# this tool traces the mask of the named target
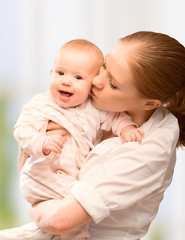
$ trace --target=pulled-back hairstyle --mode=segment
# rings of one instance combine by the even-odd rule
[[[185,49],[183,45],[173,38],[167,35],[159,33],[145,31],[141,31],[127,36],[119,40],[127,44],[127,43],[132,44],[133,47],[128,56],[128,63],[133,76],[135,80],[136,87],[142,96],[151,99],[156,99],[160,100],[165,107],[173,114],[177,117],[179,123],[180,131],[180,135],[179,139],[178,146],[185,146]]]

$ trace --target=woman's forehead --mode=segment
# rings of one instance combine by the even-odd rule
[[[105,61],[106,67],[111,73],[114,72],[121,78],[125,75],[125,73],[130,71],[127,61],[127,55],[123,48],[119,46],[116,45],[105,57]]]
[[[107,71],[116,78],[116,76],[119,76],[120,79],[122,74],[123,69],[122,65],[117,57],[113,55],[111,51],[110,53],[108,53],[105,57],[105,63]]]

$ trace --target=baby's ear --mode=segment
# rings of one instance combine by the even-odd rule
[[[54,69],[51,69],[50,74],[52,74],[53,70]]]
[[[145,110],[151,110],[157,108],[161,106],[161,101],[156,99],[149,99],[148,101],[147,99],[144,105]]]

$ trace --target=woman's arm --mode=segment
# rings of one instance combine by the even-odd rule
[[[111,214],[112,218],[119,222],[121,216],[125,219],[129,217],[128,222],[133,223],[140,211],[140,217],[137,222],[143,226],[143,220],[147,226],[155,215],[159,205],[163,197],[163,193],[170,183],[172,178],[175,160],[175,148],[178,135],[173,128],[175,122],[171,122],[161,129],[161,125],[150,134],[146,135],[145,139],[141,146],[137,142],[122,144],[119,138],[108,139],[97,145],[88,156],[85,163],[80,170],[79,177],[80,180],[75,183],[71,191],[72,195],[68,196],[62,200],[52,200],[41,203],[30,210],[30,215],[33,220],[38,226],[47,231],[60,234],[93,220],[98,223]],[[150,126],[155,125],[150,123]]]
[[[31,207],[29,212],[31,219],[35,222],[37,226],[46,231],[55,234],[60,234],[68,231],[72,229],[85,224],[92,220],[92,218],[77,201],[72,194],[70,194],[63,199],[54,199],[42,202]],[[46,132],[46,135],[53,135],[58,134],[64,136],[69,133],[63,128],[55,122],[49,121]]]
[[[143,142],[142,146],[135,142],[132,143],[122,144],[119,138],[112,138],[104,141],[95,147],[88,156],[86,162],[81,168],[79,176],[80,180],[76,182],[71,190],[72,194],[61,200],[49,200],[31,208],[30,215],[33,221],[42,229],[48,232],[57,234],[61,234],[74,228],[82,225],[92,220],[98,223],[111,214],[112,218],[119,222],[119,215],[129,217],[129,222],[134,222],[139,210],[140,216],[146,217],[145,222],[149,223],[152,217],[156,214],[156,210],[162,198],[163,192],[170,182],[174,166],[173,161],[169,165],[170,153],[164,155],[164,148],[162,145],[152,144],[151,141]],[[142,217],[139,220],[138,224],[142,224]],[[151,212],[151,206],[154,206]],[[127,216],[128,211],[131,213]]]
[[[77,201],[73,196],[74,195],[70,194],[68,196],[63,199],[55,199],[42,202],[31,207],[29,212],[31,219],[35,222],[38,227],[48,232],[55,234],[61,234],[66,232],[72,229],[83,225],[91,221],[93,219],[92,218]]]

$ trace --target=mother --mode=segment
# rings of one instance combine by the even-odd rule
[[[90,240],[127,239],[134,240],[139,239],[145,235],[158,210],[159,205],[163,198],[164,192],[171,182],[176,158],[176,146],[185,145],[185,126],[184,122],[185,114],[185,48],[176,40],[166,35],[152,32],[137,32],[119,40],[110,52],[105,56],[105,62],[99,74],[93,81],[92,96],[92,101],[95,107],[99,109],[119,112],[126,111],[132,116],[134,122],[144,130],[145,134],[142,144],[135,142],[122,144],[118,137],[107,139],[96,146],[88,156],[79,174],[79,178],[71,190],[71,194],[62,200],[50,200],[33,207],[30,211],[31,218],[41,228],[49,232],[59,234],[84,224],[90,222],[89,228],[91,236]]]

